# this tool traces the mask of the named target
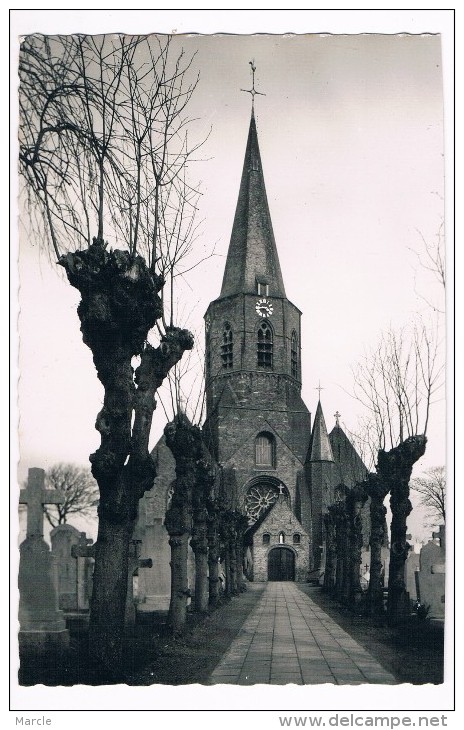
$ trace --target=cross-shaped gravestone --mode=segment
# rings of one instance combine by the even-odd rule
[[[20,651],[49,652],[69,646],[69,635],[62,612],[59,610],[54,561],[48,545],[43,538],[43,508],[45,504],[58,504],[64,502],[64,496],[57,490],[45,490],[45,471],[39,468],[30,468],[28,474],[28,483],[26,488],[20,491],[20,503],[27,505],[27,536],[20,546],[20,558],[18,578],[19,594],[19,616],[20,626],[19,639]]]
[[[92,538],[87,538],[85,532],[80,532],[79,540],[77,544],[72,546],[71,551],[72,557],[76,558],[81,557],[87,557],[95,558],[95,546],[93,542]]]
[[[128,570],[128,584],[126,598],[125,621],[126,625],[135,625],[136,614],[134,600],[134,589],[133,580],[135,571],[141,568],[153,568],[153,562],[151,558],[140,558],[140,549],[142,542],[142,540],[135,539],[130,541],[129,547]]]
[[[28,472],[28,481],[26,489],[20,489],[20,496],[19,503],[27,505],[27,537],[43,537],[43,509],[45,504],[62,504],[65,500],[64,494],[57,489],[45,489],[45,473],[43,469],[37,468],[31,468]]]
[[[433,539],[438,539],[440,547],[441,547],[446,550],[445,529],[445,525],[440,525],[439,527],[439,531],[437,532],[433,532],[432,535]]]
[[[78,571],[78,608],[87,608],[91,591],[92,584],[91,565],[89,558],[95,558],[95,545],[92,538],[87,538],[85,532],[80,532],[78,543],[72,546],[71,551],[72,557],[77,559]]]

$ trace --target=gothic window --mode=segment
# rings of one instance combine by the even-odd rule
[[[274,438],[271,434],[261,433],[256,437],[255,444],[255,463],[257,467],[266,467],[275,468],[275,442]]]
[[[298,343],[297,336],[295,331],[293,331],[291,337],[291,374],[293,378],[298,379]]]
[[[259,327],[258,331],[257,346],[257,363],[258,367],[272,369],[273,365],[273,335],[272,330],[268,322],[262,322]]]
[[[295,533],[293,536],[293,544],[300,544],[301,540],[301,537],[299,533]]]
[[[270,534],[266,533],[264,535],[263,533],[262,541],[263,545],[269,545],[270,543]]]
[[[223,333],[223,339],[221,347],[221,353],[222,365],[224,369],[231,369],[233,366],[233,334],[232,329],[229,323],[225,323]]]
[[[283,531],[279,533],[279,543],[281,544],[285,543],[285,534]]]

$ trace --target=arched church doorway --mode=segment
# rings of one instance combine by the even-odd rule
[[[284,547],[277,547],[272,549],[271,549],[268,555],[268,581],[295,581],[295,554],[290,548]]]

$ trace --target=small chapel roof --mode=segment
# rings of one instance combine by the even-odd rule
[[[334,462],[334,459],[331,444],[329,439],[324,417],[320,400],[319,399],[316,411],[311,439],[309,457],[309,462],[317,462],[321,461],[330,462]]]
[[[368,470],[366,466],[363,462],[355,447],[342,428],[337,418],[336,424],[329,435],[329,439],[336,462],[338,475],[341,482],[350,487],[358,481],[362,481],[366,476]]]
[[[266,192],[257,134],[256,121],[252,110],[242,175],[237,204],[221,290],[220,298],[246,292],[255,292],[257,283],[268,284],[268,295],[285,297],[285,290],[273,230]]]

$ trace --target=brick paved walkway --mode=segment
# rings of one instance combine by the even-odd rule
[[[326,683],[337,684],[396,684],[397,680],[374,659],[371,654],[358,643],[292,582],[271,582],[267,586],[260,601],[244,623],[238,635],[208,679],[208,684],[233,684],[237,685],[266,684],[280,685],[290,683],[301,685]],[[249,590],[253,590],[253,584],[249,584]]]

